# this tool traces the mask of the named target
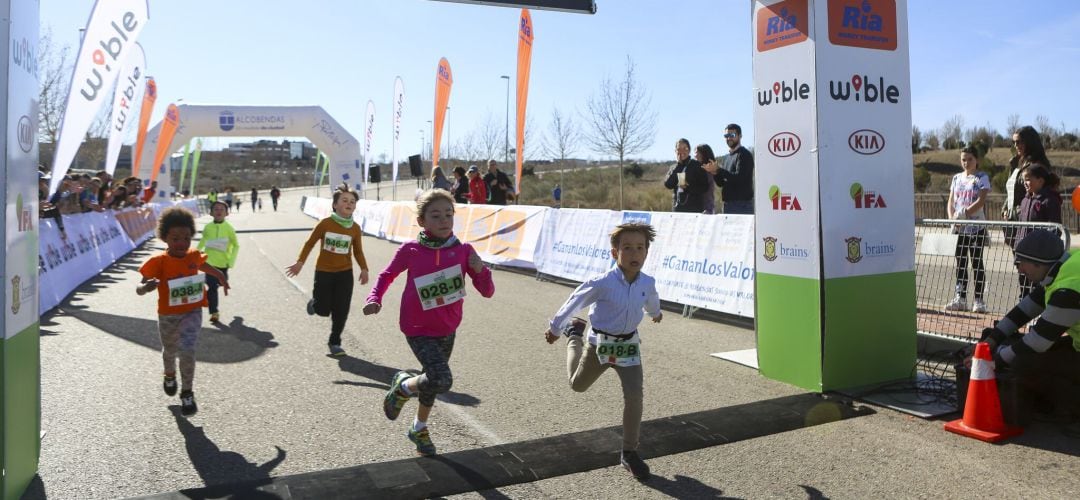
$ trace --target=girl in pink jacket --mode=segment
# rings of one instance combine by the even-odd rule
[[[436,450],[430,438],[426,424],[437,394],[447,392],[451,387],[453,379],[448,363],[454,345],[456,330],[462,319],[462,300],[466,294],[464,276],[468,275],[477,291],[484,297],[492,297],[494,290],[491,274],[470,244],[459,242],[453,234],[454,199],[450,193],[440,188],[422,192],[417,201],[417,224],[423,228],[417,240],[402,244],[386,268],[380,273],[363,310],[365,315],[376,314],[380,311],[382,298],[393,281],[402,271],[407,271],[407,281],[402,296],[399,320],[401,330],[424,370],[418,376],[401,370],[394,375],[384,401],[384,414],[395,421],[407,399],[418,395],[419,405],[415,418],[407,436],[416,446],[418,455],[433,456]]]

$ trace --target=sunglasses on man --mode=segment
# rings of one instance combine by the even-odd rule
[[[722,136],[727,139],[738,137],[737,136],[737,134],[731,133],[726,133]]]

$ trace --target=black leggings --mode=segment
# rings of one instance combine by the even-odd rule
[[[438,394],[449,391],[453,383],[453,377],[448,362],[453,350],[456,334],[442,337],[416,336],[406,337],[410,347],[423,368],[423,373],[418,376],[417,383],[420,404],[429,407],[433,405]]]
[[[221,283],[214,276],[207,274],[206,276],[207,290],[207,299],[210,313],[212,314],[220,312],[218,306],[219,302],[218,289]],[[218,270],[228,279],[228,268],[218,268],[214,267]]]
[[[985,232],[974,234],[959,234],[955,254],[957,266],[956,271],[956,292],[962,298],[966,297],[968,278],[967,269],[968,259],[970,255],[975,282],[974,287],[974,298],[982,299],[986,281],[983,259],[983,252],[985,248],[987,238]]]
[[[324,317],[331,316],[331,330],[328,345],[341,345],[341,335],[345,326],[349,313],[354,284],[352,269],[344,271],[334,272],[320,271],[316,270],[314,276],[314,309],[317,314]]]

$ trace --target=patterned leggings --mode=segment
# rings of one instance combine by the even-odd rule
[[[419,404],[429,407],[434,405],[437,394],[448,392],[453,385],[453,377],[448,362],[452,352],[455,340],[457,334],[453,334],[444,337],[414,336],[406,337],[410,347],[423,369],[423,373],[417,377],[417,385],[419,393]]]
[[[201,330],[202,322],[202,308],[187,313],[172,315],[159,315],[158,323],[165,373],[176,373],[176,359],[179,357],[179,365],[181,377],[181,391],[192,391],[195,368],[195,352],[198,335]]]

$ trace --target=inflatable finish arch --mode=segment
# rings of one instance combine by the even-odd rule
[[[305,137],[331,159],[329,174],[331,185],[336,185],[344,181],[362,193],[364,178],[361,170],[360,143],[323,109],[318,106],[231,106],[178,104],[179,121],[169,154],[163,165],[154,166],[161,169],[158,178],[159,188],[155,200],[168,200],[177,189],[171,184],[168,157],[180,150],[192,139],[198,137]],[[158,135],[162,124],[160,120],[147,134],[140,165],[140,177],[148,182],[150,169],[157,149]]]

